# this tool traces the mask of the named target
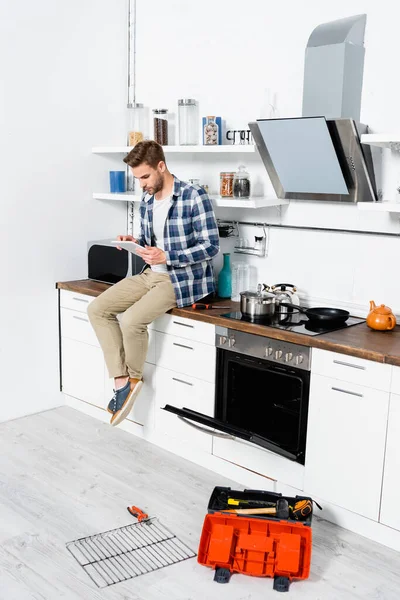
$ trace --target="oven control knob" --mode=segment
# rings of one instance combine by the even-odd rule
[[[290,362],[291,361],[293,357],[293,353],[291,352],[289,352],[285,354],[285,360],[286,362]]]
[[[282,358],[283,352],[282,350],[276,350],[275,353],[275,359],[279,359]]]
[[[229,347],[233,347],[235,345],[236,341],[234,337],[233,336],[229,338],[228,343]]]
[[[227,337],[225,336],[220,336],[219,339],[219,343],[222,345],[226,344],[227,340]]]
[[[302,364],[304,360],[304,356],[300,354],[296,356],[296,364]]]
[[[265,353],[266,356],[271,356],[273,352],[273,348],[270,346],[266,348]]]

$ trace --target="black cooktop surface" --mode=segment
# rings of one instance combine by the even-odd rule
[[[275,315],[271,317],[252,319],[243,315],[240,311],[236,311],[220,315],[222,317],[238,321],[242,321],[267,326],[273,328],[290,331],[306,335],[313,336],[347,328],[365,321],[365,319],[354,317],[349,317],[345,323],[340,323],[334,322],[329,326],[326,324],[316,324],[300,313],[290,313],[283,315]]]

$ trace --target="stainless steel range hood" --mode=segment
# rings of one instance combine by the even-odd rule
[[[278,198],[289,199],[355,203],[377,201],[376,187],[370,147],[361,145],[359,136],[367,131],[367,127],[348,118],[328,119],[319,117],[310,117],[271,119],[262,119],[249,123],[254,140],[272,183]]]

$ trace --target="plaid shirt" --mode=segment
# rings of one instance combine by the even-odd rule
[[[189,305],[215,291],[212,261],[212,257],[219,253],[219,235],[215,217],[210,199],[203,188],[186,183],[174,177],[174,184],[171,202],[164,229],[164,250],[166,255],[168,272],[175,291],[177,306],[181,307]],[[140,206],[140,237],[138,241],[141,245],[156,246],[153,230],[153,211],[154,195],[144,194]]]

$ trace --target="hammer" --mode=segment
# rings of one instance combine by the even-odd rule
[[[266,508],[244,509],[232,509],[220,511],[223,512],[227,512],[245,515],[249,515],[270,514],[275,516],[281,519],[289,519],[289,509],[288,500],[281,498],[283,499],[278,499],[275,507]]]

